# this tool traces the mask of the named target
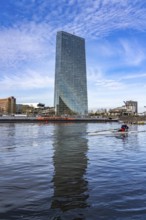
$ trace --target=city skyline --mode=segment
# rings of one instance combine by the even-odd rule
[[[56,51],[55,74],[55,82],[54,101],[55,111],[57,115],[70,114],[74,114],[87,115],[88,111],[87,90],[86,64],[85,42],[84,38],[62,31],[58,31],[56,38]]]
[[[55,59],[55,40],[57,31],[65,31],[76,35],[85,38],[86,42],[87,80],[89,109],[106,108],[112,108],[123,105],[123,101],[132,100],[138,101],[139,112],[144,111],[144,106],[146,106],[145,96],[146,84],[146,68],[145,64],[146,56],[146,26],[145,22],[146,16],[146,3],[142,0],[110,0],[101,0],[97,1],[91,0],[87,1],[79,0],[62,1],[56,0],[31,0],[26,4],[26,0],[17,0],[13,1],[9,0],[1,0],[0,13],[0,88],[1,99],[12,96],[17,98],[17,103],[36,102],[46,103],[45,105],[53,106],[54,100]]]

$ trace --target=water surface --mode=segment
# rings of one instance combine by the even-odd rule
[[[0,124],[0,220],[16,219],[35,220],[68,220],[77,219],[96,220],[100,219],[115,220],[126,220],[130,219],[135,220],[146,219],[146,143],[146,132],[134,133],[127,136],[115,135],[104,135],[90,136],[87,132],[117,128],[121,125],[117,123],[95,123],[47,124]],[[139,131],[146,130],[146,125],[139,126],[133,125],[129,129]]]

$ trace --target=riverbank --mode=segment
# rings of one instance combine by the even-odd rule
[[[92,122],[93,124],[93,122],[97,123],[112,122],[118,122],[118,119],[101,118],[78,118],[62,117],[34,117],[18,116],[3,116],[1,117],[0,118],[0,123],[35,123],[46,122],[44,123],[49,122],[47,123],[52,122],[68,122],[66,123],[71,122],[75,122],[73,123],[80,122],[89,122],[87,123]]]
[[[119,119],[119,121],[121,121],[127,124],[146,124],[146,116],[120,116]]]
[[[0,119],[0,123],[32,123],[49,122],[47,123],[55,122],[57,123],[66,122],[64,123],[69,122],[75,123],[80,122],[86,122],[91,123],[89,122],[96,123],[115,122],[120,122],[130,124],[146,124],[146,116],[122,116],[118,118],[105,118],[87,117],[86,118],[80,117],[77,118],[73,117],[42,117],[18,116],[1,116]]]

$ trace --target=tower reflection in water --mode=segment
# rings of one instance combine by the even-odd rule
[[[80,133],[85,134],[86,130],[86,124],[64,124],[62,125],[57,125],[54,134],[54,159],[53,157],[54,165],[54,175],[53,179],[54,185],[54,194],[52,203],[51,208],[54,209],[58,208],[63,211],[67,211],[73,209],[80,208],[84,208],[88,206],[87,202],[88,194],[88,184],[85,178],[86,171],[87,167],[87,149],[88,151],[87,139]]]

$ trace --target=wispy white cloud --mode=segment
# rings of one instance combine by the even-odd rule
[[[134,3],[131,1],[93,1],[91,0],[87,2],[84,2],[84,6],[83,8],[81,4],[83,3],[78,4],[80,9],[82,7],[82,9],[79,14],[76,14],[75,19],[71,22],[67,24],[67,27],[72,30],[73,30],[78,33],[85,36],[96,37],[101,37],[106,36],[113,31],[119,29],[131,28],[134,29],[142,30],[146,29],[146,25],[144,21],[146,17],[146,9],[141,7],[141,6],[138,1],[134,1]]]
[[[109,34],[115,30],[129,28],[145,30],[146,26],[145,20],[146,18],[146,9],[140,7],[139,1],[130,1],[104,0],[95,1],[91,0],[87,1],[79,0],[81,1],[64,1],[42,0],[39,2],[31,0],[27,5],[25,1],[21,1],[16,0],[14,4],[19,10],[23,10],[24,18],[18,13],[16,14],[17,20],[12,27],[1,27],[0,32],[0,58],[1,62],[13,63],[17,61],[35,59],[41,59],[49,53],[53,53],[55,50],[55,38],[57,30],[64,30],[88,38],[100,38]],[[127,56],[132,56],[133,50],[123,41],[123,47]],[[142,51],[138,51],[137,60],[135,57],[135,64],[138,64],[143,59],[143,55]],[[106,51],[107,55],[110,51]]]
[[[55,50],[50,41],[52,34],[50,29],[50,32],[47,26],[48,31],[46,32],[44,27],[33,24],[29,24],[28,26],[24,25],[19,28],[10,28],[3,30],[0,31],[0,64],[5,66],[10,65],[10,66],[19,64],[18,63],[18,62],[25,61],[29,62],[32,61],[36,61],[40,59],[45,59],[46,57],[50,58],[54,52]],[[48,39],[45,38],[48,33]]]
[[[114,90],[119,90],[124,88],[124,85],[120,82],[115,80],[109,79],[103,79],[101,80],[97,80],[96,83],[97,86],[100,87],[107,89]]]
[[[52,91],[51,92],[45,91],[44,91],[40,93],[36,93],[38,94],[34,96],[33,94],[29,94],[29,96],[26,94],[21,95],[21,94],[18,95],[16,100],[17,102],[17,104],[28,103],[39,103],[37,102],[43,103],[47,106],[53,106],[53,99],[54,95]]]
[[[118,38],[114,41],[103,40],[99,42],[99,44],[96,43],[96,46],[93,47],[92,52],[94,56],[92,57],[96,56],[96,59],[100,61],[100,63],[104,62],[103,63],[110,67],[111,65],[116,67],[116,65],[121,66],[140,66],[146,59],[146,50],[143,44],[140,40],[130,36],[128,39],[128,37]]]
[[[88,82],[89,86],[96,87],[98,90],[101,89],[105,90],[106,88],[106,92],[108,90],[120,90],[124,88],[125,87],[124,83],[123,83],[119,80],[109,79],[109,77],[107,78],[106,74],[103,73],[105,72],[101,72],[103,71],[99,69],[99,67],[96,69],[90,68],[88,71]]]
[[[124,80],[131,79],[129,80],[134,79],[135,79],[139,78],[137,79],[142,78],[146,78],[146,73],[135,73],[131,74],[127,74],[129,75],[125,74],[127,75],[123,74],[125,76],[120,77],[120,80]]]
[[[96,81],[97,80],[102,79],[104,74],[103,74],[102,70],[98,67],[94,67],[96,66],[93,67],[95,68],[91,67],[87,69],[88,75],[87,73],[88,82],[91,83],[95,83]]]
[[[120,43],[122,47],[123,51],[124,55],[123,53],[123,57],[125,60],[125,62],[129,65],[137,66],[138,65],[142,63],[146,58],[146,52],[143,51],[145,50],[141,47],[140,43],[135,40],[131,39],[130,40],[126,40],[122,39],[121,41],[120,39]]]
[[[8,74],[4,75],[0,80],[0,89],[1,91],[6,90],[14,91],[17,90],[17,91],[22,90],[27,91],[28,89],[31,90],[44,88],[53,88],[54,84],[54,79],[53,77],[49,77],[49,74],[46,74],[30,70],[27,70],[29,71],[19,74],[11,74],[13,75]]]

